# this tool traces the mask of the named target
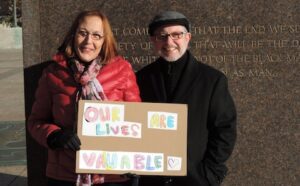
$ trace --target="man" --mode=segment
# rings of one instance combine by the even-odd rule
[[[147,102],[182,103],[188,105],[188,136],[187,163],[188,167],[187,176],[175,177],[143,176],[140,180],[140,186],[156,185],[191,186],[220,185],[226,174],[227,169],[224,163],[232,153],[236,139],[236,114],[235,107],[227,86],[227,80],[224,74],[196,60],[188,49],[189,42],[191,38],[190,27],[190,23],[184,15],[178,12],[172,11],[167,11],[155,16],[149,25],[149,33],[155,49],[157,53],[160,57],[154,62],[141,70],[137,74],[137,78],[140,89],[142,101]]]

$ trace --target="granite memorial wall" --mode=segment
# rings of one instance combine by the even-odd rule
[[[299,111],[300,105],[299,100],[300,25],[300,4],[298,0],[255,0],[251,1],[239,0],[218,1],[214,0],[145,0],[141,1],[125,0],[67,0],[63,1],[49,0],[23,0],[23,39],[26,117],[28,117],[34,99],[33,97],[41,71],[47,62],[56,51],[75,16],[81,11],[87,9],[100,9],[108,16],[118,43],[118,50],[132,65],[136,71],[157,59],[147,33],[147,27],[150,20],[155,14],[164,10],[176,10],[181,12],[189,18],[192,24],[190,49],[197,59],[218,69],[225,73],[229,80],[229,86],[237,107],[238,115],[238,137],[236,147],[228,163],[229,173],[225,180],[223,185],[296,185],[300,182],[299,155],[299,128],[300,124]],[[39,185],[44,182],[44,172],[46,155],[45,150],[34,142],[31,137],[27,135],[28,176],[30,185]]]

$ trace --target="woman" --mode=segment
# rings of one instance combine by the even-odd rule
[[[98,11],[84,11],[78,15],[54,58],[54,62],[45,69],[39,82],[39,86],[36,93],[36,99],[28,123],[28,129],[33,138],[48,149],[48,160],[46,173],[48,178],[48,185],[76,185],[82,185],[86,182],[90,182],[90,184],[96,184],[111,185],[108,183],[122,183],[119,185],[124,185],[129,184],[129,180],[118,175],[91,175],[83,174],[78,176],[75,172],[75,152],[80,149],[80,141],[75,131],[76,113],[78,99],[108,100],[113,101],[127,101],[140,102],[139,91],[136,82],[135,76],[130,64],[117,54],[116,43],[109,23],[107,17]]]

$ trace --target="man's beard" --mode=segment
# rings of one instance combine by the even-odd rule
[[[157,52],[159,56],[166,60],[166,61],[171,62],[177,61],[180,57],[182,57],[184,53],[180,53],[182,52],[176,47],[175,49],[179,51],[178,52],[177,54],[179,55],[174,55],[168,56],[164,54],[163,49],[158,50],[158,52]]]

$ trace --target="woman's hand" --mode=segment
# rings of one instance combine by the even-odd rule
[[[47,143],[50,148],[53,149],[63,148],[68,149],[75,151],[80,150],[80,147],[81,143],[76,133],[72,132],[73,131],[56,130],[49,135],[47,139]]]

